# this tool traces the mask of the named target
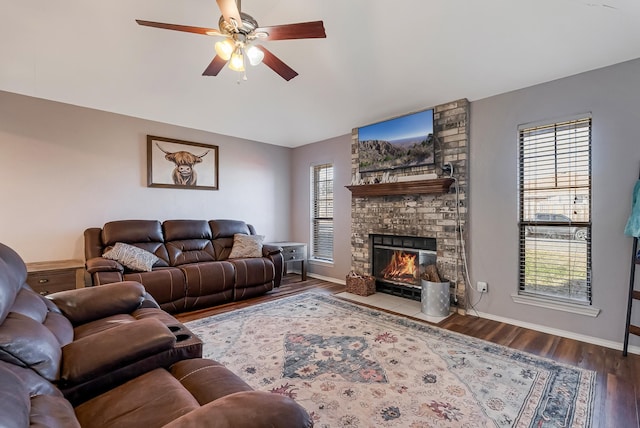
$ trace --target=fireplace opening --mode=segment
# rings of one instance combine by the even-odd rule
[[[436,263],[436,238],[387,235],[370,235],[372,264],[372,274],[376,280],[376,291],[400,296],[421,301],[421,277],[426,267]]]

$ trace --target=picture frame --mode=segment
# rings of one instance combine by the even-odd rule
[[[218,167],[219,151],[218,146],[162,137],[147,135],[147,183],[148,187],[208,190],[218,190],[219,165]]]

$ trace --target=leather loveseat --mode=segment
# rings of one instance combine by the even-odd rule
[[[260,257],[230,258],[237,236],[257,236],[253,226],[237,220],[167,220],[162,222],[155,220],[121,220],[107,223],[101,228],[89,228],[84,232],[86,267],[91,276],[93,285],[97,285],[128,280],[140,282],[164,310],[170,313],[183,312],[248,298],[265,293],[280,285],[283,266],[282,249],[276,246],[263,245]],[[158,258],[149,271],[142,271],[128,268],[117,261],[103,258],[104,253],[120,243],[128,244],[150,252]]]
[[[170,315],[160,309],[146,293],[142,284],[125,282],[55,293],[44,297],[34,292],[26,283],[27,270],[22,259],[7,246],[0,244],[0,425],[4,428],[22,427],[55,428],[91,427],[110,428],[144,427],[283,428],[305,428],[313,425],[307,412],[290,397],[254,390],[237,376],[215,361],[198,358],[202,351],[202,343]]]

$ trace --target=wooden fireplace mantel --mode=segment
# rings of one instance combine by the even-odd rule
[[[395,195],[418,194],[440,194],[447,193],[455,180],[451,178],[440,178],[436,179],[432,179],[390,183],[383,183],[360,185],[344,186],[352,192],[352,197],[384,196]]]

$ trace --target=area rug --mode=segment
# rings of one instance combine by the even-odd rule
[[[204,356],[223,363],[256,389],[289,396],[305,407],[318,427],[591,427],[595,379],[595,372],[562,364],[398,316],[372,309],[326,295],[307,293],[249,307],[187,323],[188,327],[204,341]]]

